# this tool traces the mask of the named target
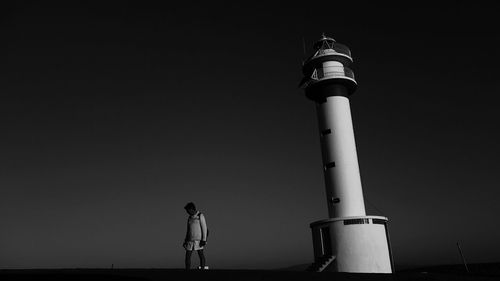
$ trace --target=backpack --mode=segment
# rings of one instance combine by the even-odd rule
[[[209,229],[207,225],[207,229],[206,232],[207,230],[206,239],[208,240],[209,233]],[[201,225],[201,217],[202,213],[200,212],[198,216],[198,219],[200,219],[200,227]]]

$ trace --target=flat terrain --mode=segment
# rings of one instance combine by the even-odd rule
[[[287,280],[287,281],[310,280],[318,281],[347,280],[396,280],[400,281],[411,280],[494,280],[499,280],[499,276],[484,274],[470,274],[451,272],[427,272],[427,273],[407,271],[394,274],[365,274],[343,273],[319,273],[284,271],[246,270],[209,270],[203,271],[197,270],[187,271],[179,269],[33,269],[31,270],[0,270],[0,280],[5,281],[18,280],[41,280],[68,281],[75,280],[80,281],[89,280],[124,280],[128,281],[153,280],[194,281],[265,281]]]

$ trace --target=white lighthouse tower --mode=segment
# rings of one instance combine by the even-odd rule
[[[311,224],[315,260],[309,269],[313,271],[323,271],[377,273],[393,273],[392,255],[388,238],[387,223],[388,219],[384,217],[366,215],[357,155],[351,115],[349,98],[354,92],[357,86],[353,72],[348,66],[353,62],[350,51],[346,46],[338,43],[334,39],[324,36],[314,44],[314,53],[303,64],[303,71],[304,77],[301,83],[308,98],[316,103],[319,126],[328,211],[329,215],[328,219],[317,221]]]

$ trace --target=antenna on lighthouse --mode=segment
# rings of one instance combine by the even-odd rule
[[[305,39],[303,36],[302,39],[303,52],[304,58],[306,55],[306,44]]]

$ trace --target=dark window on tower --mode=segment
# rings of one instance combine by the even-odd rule
[[[323,130],[321,133],[321,137],[322,135],[323,137],[329,134],[331,134],[331,129],[325,129],[327,130]]]
[[[335,162],[331,162],[325,165],[325,170],[331,168],[335,167]]]

